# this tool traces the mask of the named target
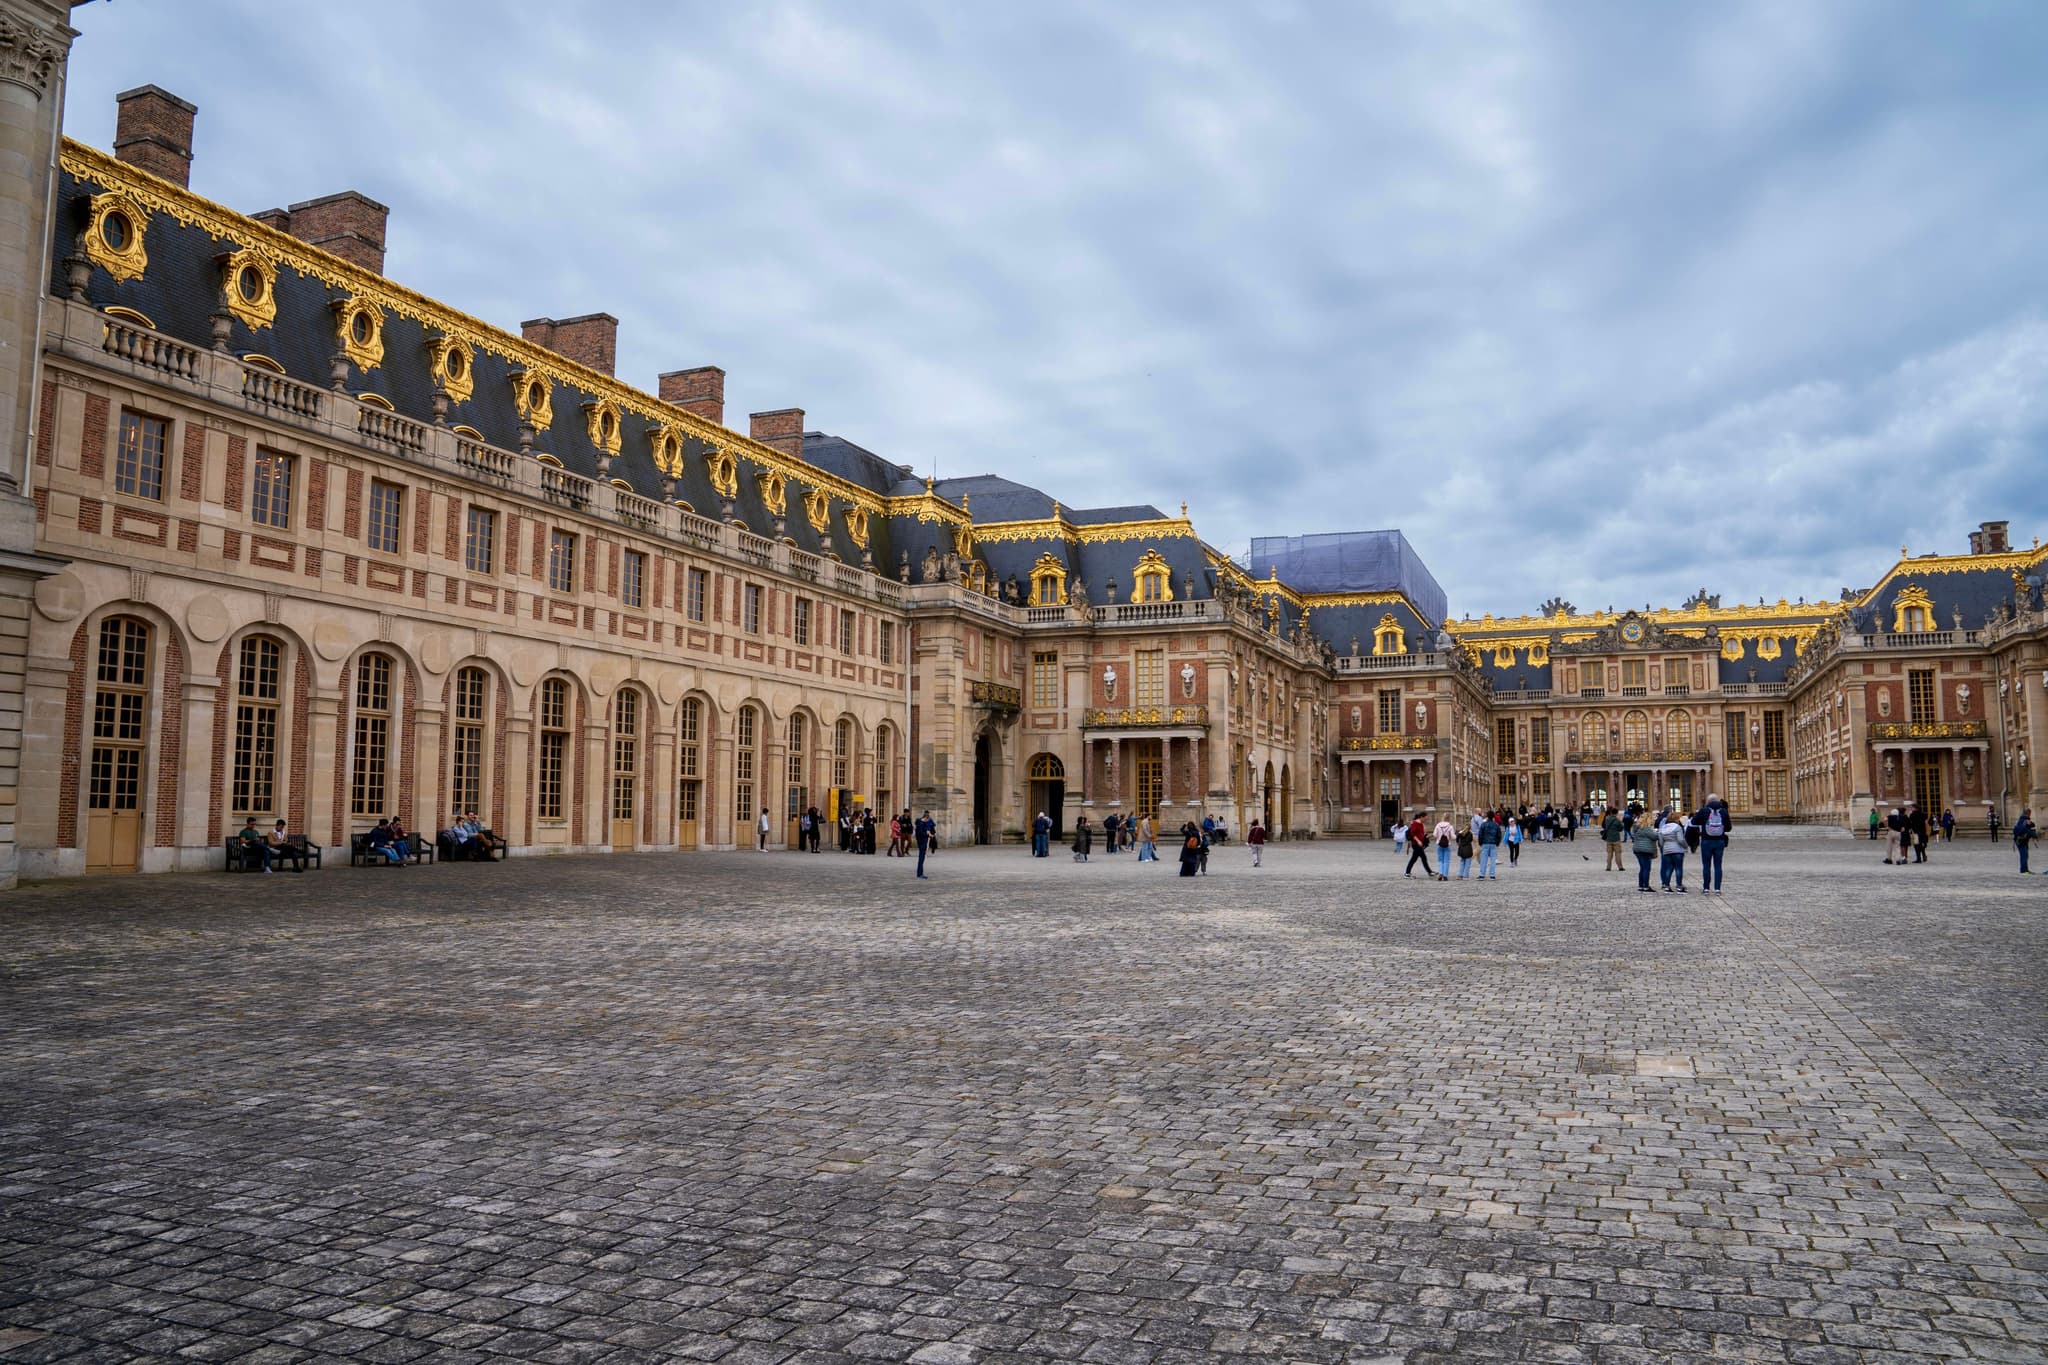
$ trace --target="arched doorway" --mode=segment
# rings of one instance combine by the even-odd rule
[[[1282,766],[1281,777],[1279,812],[1280,825],[1277,833],[1286,834],[1291,830],[1293,790],[1291,772],[1291,764]]]
[[[621,687],[614,696],[610,786],[610,845],[616,852],[637,848],[640,774],[640,725],[642,708],[640,694],[630,687]]]
[[[1033,757],[1028,772],[1029,783],[1028,818],[1034,822],[1038,813],[1043,812],[1052,821],[1052,836],[1056,841],[1064,838],[1063,806],[1064,800],[1064,766],[1057,756],[1043,752]]]
[[[148,624],[134,617],[112,616],[100,624],[96,656],[95,699],[92,711],[87,799],[86,871],[91,872],[133,872],[140,866],[144,777],[149,756],[148,723],[152,638]]]
[[[990,824],[992,751],[993,745],[989,733],[984,731],[977,735],[975,743],[972,809],[973,839],[976,844],[991,843]]]
[[[1269,762],[1265,765],[1260,792],[1260,823],[1270,832],[1274,827],[1274,805],[1276,782],[1273,765]]]

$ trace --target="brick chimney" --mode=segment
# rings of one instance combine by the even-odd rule
[[[283,208],[272,208],[253,213],[250,217],[266,226],[281,232],[289,234],[291,230],[291,214]]]
[[[523,338],[571,361],[609,376],[615,373],[618,318],[606,313],[594,313],[560,320],[540,318],[521,323]]]
[[[134,88],[117,95],[117,128],[113,146],[117,159],[183,187],[189,187],[193,132],[196,110],[194,105],[152,84]]]
[[[282,228],[301,240],[376,273],[382,273],[388,208],[357,191],[348,190],[291,205],[288,211],[271,210],[257,217],[270,225]],[[271,215],[284,213],[284,222],[274,221]]]
[[[749,434],[751,438],[794,458],[802,458],[805,410],[792,408],[750,414]]]
[[[717,366],[705,366],[697,368],[663,373],[659,377],[658,397],[664,402],[678,406],[700,417],[722,426],[725,372]]]
[[[1980,531],[1972,536],[1973,551],[1988,554],[2009,552],[2009,521],[1987,521],[1980,524]],[[1977,548],[1981,540],[1981,551]]]

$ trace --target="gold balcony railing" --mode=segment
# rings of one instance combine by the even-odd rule
[[[1338,745],[1341,752],[1379,751],[1433,750],[1439,746],[1436,736],[1424,735],[1387,734],[1343,738]]]
[[[1929,722],[1877,722],[1869,725],[1869,737],[1873,740],[1926,740],[1979,739],[1987,736],[1987,726],[1983,720],[1969,721]]]
[[[1200,703],[1167,707],[1089,708],[1083,712],[1083,728],[1133,728],[1167,726],[1207,726],[1209,722],[1208,708]]]
[[[1022,695],[1021,688],[993,682],[976,680],[969,683],[970,700],[975,704],[1003,709],[1016,710],[1021,708]]]

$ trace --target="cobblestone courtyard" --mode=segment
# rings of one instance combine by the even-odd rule
[[[1231,846],[1200,881],[1123,856],[1033,861],[1018,849],[945,851],[924,884],[889,859],[745,853],[54,883],[0,899],[0,1360],[781,1361],[1074,1359],[1113,1365],[1242,1358],[1315,1362],[2048,1360],[2048,878],[2017,876],[2009,845],[1938,846],[1929,866],[1891,869],[1865,841],[1777,833],[1736,843],[1724,898],[1639,895],[1589,841],[1534,848],[1496,883],[1406,883],[1384,845],[1275,846],[1258,872]]]

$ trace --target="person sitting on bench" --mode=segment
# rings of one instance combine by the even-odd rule
[[[263,873],[271,873],[272,850],[263,833],[257,828],[254,816],[249,816],[237,837],[241,844],[244,863],[253,860],[259,861]]]
[[[380,819],[375,826],[366,836],[367,845],[373,854],[382,856],[388,864],[404,866],[404,854],[395,839],[392,823],[389,819]]]

